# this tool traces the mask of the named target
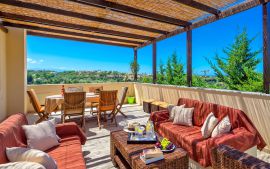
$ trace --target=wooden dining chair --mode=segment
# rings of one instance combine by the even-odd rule
[[[32,105],[36,113],[38,114],[39,118],[35,123],[39,123],[43,121],[48,119],[49,118],[49,114],[45,112],[45,106],[40,104],[39,100],[34,89],[29,89],[31,90],[27,90],[27,93],[29,97],[30,101],[30,102]]]
[[[128,87],[122,87],[120,95],[120,99],[118,100],[115,113],[114,112],[113,117],[115,120],[115,116],[119,113],[123,115],[124,117],[128,117],[121,111],[121,109],[125,101],[126,96],[128,89]]]
[[[97,118],[99,129],[101,129],[101,121],[100,123],[101,118],[101,114],[103,111],[104,115],[104,120],[106,123],[106,112],[109,111],[113,114],[116,109],[117,95],[117,90],[106,91],[102,90],[101,92],[100,90],[99,102],[97,116]],[[117,126],[117,122],[115,120],[115,122]]]
[[[98,104],[100,103],[96,102],[89,102],[91,103],[86,103],[86,107],[89,108],[90,108],[90,113],[91,111],[92,115],[95,113],[97,113]],[[101,90],[102,91],[103,90],[103,86],[92,86],[94,87],[89,87],[89,92],[92,93],[99,94]],[[94,110],[95,109],[97,110]]]
[[[81,116],[81,127],[84,127],[85,125],[84,113],[85,109],[86,96],[86,92],[65,92],[64,95],[64,103],[62,103],[61,108],[61,119],[62,123],[65,123],[66,117],[66,116],[70,117],[71,116]]]

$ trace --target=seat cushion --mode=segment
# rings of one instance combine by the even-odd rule
[[[196,161],[201,165],[205,167],[211,165],[211,149],[217,146],[222,144],[229,145],[242,151],[244,151],[256,145],[254,140],[256,140],[256,136],[244,128],[237,128],[233,130],[229,133],[212,138],[204,139],[200,131],[200,127],[194,126],[193,127],[177,125],[173,125],[172,122],[164,122],[159,125],[158,132],[162,136],[167,138],[175,144],[183,148],[187,151],[190,158]]]
[[[86,168],[82,152],[82,149],[80,139],[79,137],[75,135],[71,135],[71,136],[61,138],[60,145],[51,149],[50,149],[46,152],[56,161],[58,168],[59,169],[84,169]]]

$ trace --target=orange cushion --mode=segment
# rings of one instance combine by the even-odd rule
[[[75,136],[71,136],[62,138],[61,139],[60,145],[49,150],[46,152],[56,161],[58,168],[59,169],[85,169],[86,167],[84,159],[82,153],[82,149],[80,139],[80,137],[73,135]]]
[[[15,114],[9,117],[0,124],[0,164],[8,162],[5,151],[6,147],[26,147],[26,138],[23,130],[21,126],[24,125],[28,124],[27,120],[24,114],[20,113],[16,114]]]

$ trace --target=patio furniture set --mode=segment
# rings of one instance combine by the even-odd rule
[[[123,87],[120,94],[120,98],[118,102],[117,95],[118,90],[111,90],[109,91],[103,90],[103,86],[99,86],[95,87],[90,87],[88,93],[84,92],[82,87],[69,87],[66,92],[62,86],[62,95],[55,95],[47,96],[45,100],[45,105],[41,105],[37,96],[35,90],[31,89],[27,91],[28,95],[33,106],[35,110],[39,116],[39,119],[35,122],[40,124],[40,122],[48,119],[50,114],[59,110],[61,110],[61,119],[62,123],[65,123],[66,117],[77,116],[81,116],[81,126],[84,127],[85,121],[84,116],[85,112],[85,108],[90,108],[91,115],[97,114],[97,120],[99,128],[101,128],[101,117],[106,123],[107,119],[107,115],[106,112],[110,111],[109,116],[112,123],[114,121],[117,126],[116,115],[119,113],[126,117],[121,110],[122,106],[124,103],[128,89],[127,87]],[[103,112],[103,117],[101,116]]]
[[[158,137],[162,137],[167,138],[173,142],[178,148],[171,153],[165,153],[163,160],[146,165],[139,157],[144,149],[154,148],[156,144],[128,144],[128,134],[124,131],[119,131],[111,132],[111,158],[113,163],[116,167],[123,168],[141,169],[156,168],[164,169],[171,168],[198,168],[211,166],[216,169],[224,168],[228,169],[235,168],[269,168],[270,164],[269,164],[251,156],[258,149],[262,150],[266,145],[263,139],[255,127],[246,115],[245,113],[240,110],[216,104],[195,100],[180,98],[178,102],[178,106],[182,106],[188,109],[193,109],[193,114],[192,119],[193,125],[191,126],[176,124],[170,119],[170,114],[169,109],[153,112],[151,114],[149,119],[153,121]],[[209,114],[213,114],[217,119],[217,121],[221,123],[224,119],[228,118],[230,123],[230,130],[225,133],[210,137],[205,138],[202,134],[202,129],[205,121],[207,121]],[[215,126],[218,128],[223,128],[224,124]],[[245,152],[252,152],[251,155],[247,155]],[[143,103],[149,107],[146,103],[150,101],[148,100]]]

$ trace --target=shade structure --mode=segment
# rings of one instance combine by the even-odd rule
[[[23,28],[29,30],[29,34],[78,40],[135,48],[139,48],[152,43],[197,27],[251,8],[269,1],[270,0],[177,0],[87,0],[0,0],[0,17],[4,26],[9,26]]]

